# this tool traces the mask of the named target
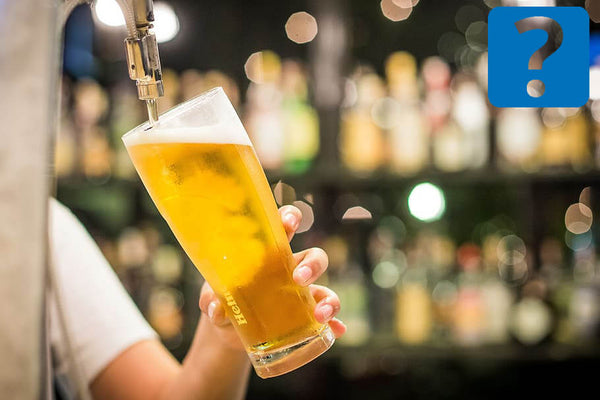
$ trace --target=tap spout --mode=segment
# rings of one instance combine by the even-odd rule
[[[145,101],[148,108],[150,124],[157,122],[158,114],[156,103],[158,98],[164,95],[161,68],[157,41],[152,29],[152,23],[154,19],[152,0],[118,0],[119,4],[127,22],[129,36],[124,40],[129,74],[130,78],[136,82],[139,99]]]

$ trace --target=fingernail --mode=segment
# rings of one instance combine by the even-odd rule
[[[302,283],[306,283],[312,276],[312,270],[310,267],[306,266],[301,266],[296,270],[296,274],[300,279]]]
[[[214,316],[215,311],[217,307],[217,305],[216,301],[213,301],[209,304],[207,312],[210,319],[212,320]]]
[[[333,315],[333,308],[330,304],[326,304],[320,308],[324,319],[327,320],[329,320]]]

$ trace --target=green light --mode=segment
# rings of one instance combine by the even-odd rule
[[[421,221],[428,222],[438,220],[445,213],[445,198],[441,189],[430,183],[426,182],[417,185],[413,188],[408,197],[408,205],[410,214]]]

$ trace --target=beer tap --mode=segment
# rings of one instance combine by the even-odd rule
[[[154,18],[152,0],[117,0],[125,19],[128,35],[124,42],[128,68],[130,78],[136,81],[138,95],[139,99],[146,102],[150,126],[154,125],[158,120],[157,99],[164,94],[160,61],[156,37],[152,30]],[[92,3],[93,0],[68,0],[64,3],[63,16],[65,20],[75,6],[83,2]]]

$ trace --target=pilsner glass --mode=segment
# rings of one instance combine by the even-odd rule
[[[335,341],[329,326],[317,323],[314,316],[315,303],[308,289],[298,286],[291,277],[295,264],[269,185],[245,130],[229,100],[221,88],[215,88],[164,113],[153,128],[146,122],[124,135],[123,140],[138,173],[157,208],[194,264],[214,290],[243,343],[257,374],[264,378],[280,375],[302,366],[326,351]]]

